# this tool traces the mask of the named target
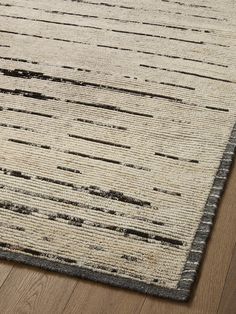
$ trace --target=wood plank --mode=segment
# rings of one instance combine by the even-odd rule
[[[0,287],[1,287],[9,275],[11,271],[13,268],[13,263],[11,262],[5,261],[1,261],[0,266]]]
[[[222,295],[220,304],[218,312],[218,314],[231,314],[236,313],[236,245],[234,248],[234,252],[227,277]]]
[[[172,313],[179,314],[191,313],[192,314],[216,314],[219,304],[221,295],[231,260],[235,243],[236,215],[236,164],[233,169],[223,198],[219,210],[214,228],[203,263],[199,281],[192,300],[187,303],[179,303],[157,298],[147,297],[140,314],[153,314],[157,313],[166,314]],[[233,312],[227,312],[227,314],[231,314]]]
[[[63,313],[64,314],[126,314],[138,314],[140,311],[145,299],[145,295],[142,295],[134,292],[116,288],[111,287],[87,281],[80,281],[78,285],[74,291]]]
[[[23,265],[16,265],[0,289],[0,297],[1,303],[0,308],[0,312],[9,314],[22,313],[45,314],[60,313],[65,306],[74,288],[77,283],[77,279],[48,272]]]

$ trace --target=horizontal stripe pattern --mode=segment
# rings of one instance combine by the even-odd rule
[[[166,296],[177,299],[187,298],[196,270],[196,252],[202,252],[204,247],[196,242],[208,232],[214,215],[213,209],[220,195],[225,177],[225,170],[217,172],[223,155],[222,169],[228,169],[232,159],[225,155],[232,152],[236,142],[232,139],[225,150],[236,116],[235,102],[236,96],[234,66],[235,31],[231,1],[224,3],[218,0],[194,1],[150,0],[146,1],[88,0],[21,0],[5,0],[0,3],[0,249],[2,256],[24,256],[20,259],[60,265],[68,274],[73,267],[76,274],[82,272],[99,274],[99,282],[125,282],[124,287],[143,287],[152,294]],[[215,188],[208,198],[213,182]],[[202,214],[207,203],[207,212]]]

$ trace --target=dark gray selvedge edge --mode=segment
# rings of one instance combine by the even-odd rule
[[[186,301],[190,299],[192,290],[197,277],[199,271],[200,265],[203,260],[204,253],[206,249],[208,240],[212,229],[219,205],[222,196],[235,158],[236,148],[236,122],[233,128],[229,139],[222,157],[220,161],[220,164],[217,172],[203,212],[203,214],[192,243],[191,249],[184,267],[177,289],[185,289],[184,297],[183,301]],[[174,294],[172,299],[175,299]]]
[[[221,159],[219,168],[217,172],[207,201],[196,234],[192,243],[191,249],[184,267],[177,289],[171,289],[151,284],[144,283],[137,280],[125,278],[114,275],[106,274],[74,265],[70,265],[20,253],[7,251],[0,248],[0,258],[7,260],[21,262],[32,266],[36,266],[47,270],[54,271],[73,276],[115,286],[121,288],[126,288],[150,295],[172,299],[178,301],[187,301],[190,299],[193,286],[197,276],[210,234],[221,197],[222,195],[234,160],[236,148],[236,124],[235,124],[231,133],[228,143]]]

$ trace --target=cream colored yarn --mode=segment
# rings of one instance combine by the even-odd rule
[[[30,263],[30,258],[58,262],[67,273],[67,267],[81,268],[99,273],[97,280],[132,287],[133,280],[139,285],[149,285],[169,291],[187,291],[194,277],[183,277],[192,245],[211,189],[235,122],[236,107],[235,70],[235,6],[233,1],[141,0],[102,0],[75,1],[65,0],[2,0],[0,4],[0,231],[1,252],[9,252],[8,258],[17,259],[12,253],[18,253]],[[214,215],[215,202],[205,221],[207,234],[212,221],[209,217]],[[198,263],[187,271],[195,273]],[[219,199],[217,187],[212,198]],[[197,251],[201,253],[204,246],[200,243]],[[187,281],[187,287],[180,285],[181,281]],[[229,163],[233,154],[230,150]],[[124,279],[126,284],[118,283]],[[143,291],[148,289],[135,287]]]

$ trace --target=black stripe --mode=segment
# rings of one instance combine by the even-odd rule
[[[183,100],[178,98],[159,94],[143,91],[134,90],[125,88],[120,88],[108,85],[84,81],[78,81],[76,80],[53,76],[44,74],[41,72],[28,71],[21,69],[16,69],[12,70],[0,68],[0,71],[3,75],[17,77],[25,79],[33,79],[31,78],[42,80],[46,80],[61,83],[69,83],[74,85],[87,86],[95,88],[103,89],[108,90],[115,92],[125,93],[142,97],[160,98],[165,99],[171,101],[180,102]],[[33,94],[40,98],[41,97],[46,97],[46,99],[51,99],[58,100],[58,98],[47,96],[43,96],[39,93],[34,92],[31,96],[30,92],[18,90],[15,90],[16,92],[21,94],[28,93],[30,94],[28,97],[33,97]]]
[[[123,130],[127,130],[127,128],[126,127],[116,126],[118,125],[113,125],[105,123],[95,121],[86,119],[78,118],[74,119],[77,121],[86,123],[95,125],[100,126],[106,127],[114,129]]]
[[[183,31],[195,31],[207,33],[212,33],[213,31],[201,29],[191,28],[184,27],[173,25],[163,24],[151,22],[147,22],[131,20],[127,19],[113,18],[107,17],[103,19],[109,20],[116,21],[124,23],[128,23],[139,24],[153,26],[161,27],[166,28],[175,29]]]
[[[165,0],[161,0],[162,2],[166,2],[176,4],[183,6],[193,7],[198,8],[205,8],[212,9],[213,11],[213,7],[209,6],[201,5],[192,4],[188,4],[183,2],[175,1]]]
[[[144,113],[136,112],[122,109],[118,107],[110,105],[104,104],[92,103],[77,101],[69,100],[65,100],[66,102],[83,105],[86,106],[98,108],[108,110],[115,111],[123,113],[127,113],[128,114],[140,116],[144,117],[153,118],[153,115],[148,114]]]
[[[128,228],[124,230],[126,236],[127,235],[133,235],[144,238],[149,238],[154,239],[158,241],[175,245],[182,246],[183,244],[183,242],[178,240],[165,237],[162,237],[157,235],[152,237],[148,233],[141,231]]]
[[[111,142],[100,140],[92,138],[90,138],[82,136],[72,134],[68,134],[69,136],[70,137],[80,139],[87,141],[93,142],[106,145],[122,148],[128,149],[132,148],[130,146],[119,144]]]
[[[0,47],[6,48],[10,48],[10,45],[0,44]]]
[[[66,153],[81,157],[86,158],[97,160],[98,160],[110,163],[117,164],[121,165],[121,162],[114,160],[109,159],[101,157],[98,157],[86,154],[73,151],[68,150],[63,152]]]
[[[222,21],[227,21],[227,19],[225,18],[222,19],[215,17],[204,16],[200,15],[195,14],[191,15],[191,16],[200,18],[213,20]]]
[[[44,117],[51,118],[57,118],[53,116],[48,114],[42,113],[31,111],[21,109],[6,107],[8,108],[4,108],[5,110],[17,112],[22,113],[30,114]]]
[[[136,8],[134,7],[127,6],[121,5],[112,4],[101,2],[99,3],[90,1],[82,0],[70,0],[68,1],[83,3],[91,5],[110,7],[115,8],[113,7],[124,9],[130,10],[134,10]]]
[[[34,212],[38,212],[39,210],[36,208],[31,207],[24,205],[19,204],[11,202],[12,201],[4,201],[0,200],[0,207],[17,213],[26,215],[30,215]]]
[[[179,157],[178,157],[171,155],[161,153],[155,152],[155,155],[158,156],[172,159],[177,160],[189,162],[194,163],[199,163],[199,161],[194,159],[190,159]]]
[[[177,192],[170,191],[163,189],[154,187],[153,190],[159,192],[170,195],[175,196],[181,197],[181,193]]]
[[[41,148],[46,149],[51,149],[51,147],[47,145],[43,145],[30,142],[20,140],[16,139],[14,139],[10,138],[9,140],[8,138],[8,141],[20,144],[29,145],[29,146]]]
[[[125,166],[131,168],[137,169],[138,170],[151,171],[149,168],[136,165],[127,163],[123,163],[119,161],[115,160],[113,160],[101,157],[94,156],[78,152],[67,150],[63,152],[66,153],[70,154],[84,158],[87,158],[102,161],[106,162],[120,165]]]
[[[70,172],[80,174],[82,174],[81,171],[80,171],[76,169],[69,168],[67,167],[57,166],[57,169]]]
[[[59,99],[51,96],[47,96],[42,94],[38,92],[29,91],[18,89],[13,90],[9,89],[0,88],[0,93],[15,95],[20,95],[26,97],[32,98],[40,100],[57,100]],[[2,72],[1,70],[0,68],[0,72]]]
[[[18,58],[10,57],[6,57],[0,56],[0,59],[5,60],[19,62],[34,64],[39,64],[39,62],[27,60],[27,59]]]
[[[93,195],[103,198],[105,198],[115,200],[121,202],[140,206],[145,207],[151,207],[151,203],[150,202],[139,199],[129,196],[126,195],[122,192],[111,190],[106,191],[99,188],[100,187],[89,185],[91,186],[76,186],[76,185],[72,183],[46,177],[38,176],[36,176],[35,179],[55,184],[72,188],[75,191],[79,191]]]
[[[0,171],[1,171],[6,175],[14,176],[15,177],[22,178],[28,180],[32,179],[31,178],[31,176],[24,174],[20,171],[16,170],[11,170],[4,168],[0,167]]]
[[[37,132],[37,131],[31,128],[23,127],[24,126],[15,125],[4,123],[0,123],[1,128],[2,127],[6,127],[16,129],[24,130],[26,131]]]
[[[102,28],[93,26],[86,25],[82,25],[73,23],[65,23],[53,21],[40,19],[36,19],[30,18],[19,16],[14,16],[10,15],[0,14],[0,16],[10,18],[23,20],[27,20],[35,22],[43,22],[43,23],[59,25],[68,26],[84,28],[88,28],[92,29],[103,30]]]
[[[110,31],[118,33],[134,35],[141,36],[157,38],[165,39],[170,40],[180,41],[189,43],[198,44],[211,44],[201,41],[196,41],[184,39],[168,37],[159,35],[144,33],[128,31],[122,30],[117,30],[113,29]]]
[[[209,76],[202,75],[197,73],[185,72],[187,71],[174,70],[153,66],[142,64],[139,65],[142,67],[150,68],[155,69],[157,69],[170,72],[179,73],[187,75],[194,76],[202,78],[210,79],[213,80],[220,81],[228,83],[236,83],[233,81],[227,80],[225,79],[217,78]]]
[[[229,109],[221,108],[219,107],[205,106],[205,108],[213,110],[216,110],[225,112],[229,112]]]
[[[36,38],[41,39],[45,39],[49,40],[65,42],[72,43],[87,45],[91,45],[89,43],[72,40],[61,38],[51,37],[39,35],[25,33],[21,33],[12,31],[4,30],[0,30],[0,33],[3,33],[23,36]]]
[[[74,184],[67,182],[56,179],[48,178],[49,177],[37,176],[36,175],[35,179],[47,182],[52,183],[63,186],[71,187],[74,190],[79,190],[79,188],[77,188]]]
[[[181,88],[185,89],[194,90],[195,90],[195,88],[187,86],[176,84],[164,82],[160,82],[160,84],[170,86]]]
[[[98,16],[83,14],[67,12],[63,11],[53,10],[48,10],[40,8],[24,6],[20,5],[19,5],[1,4],[0,2],[0,6],[11,7],[16,7],[20,8],[29,9],[33,10],[40,11],[48,13],[63,15],[77,16],[89,18],[98,18]]]
[[[90,194],[105,198],[106,198],[122,202],[140,206],[145,207],[151,207],[151,203],[148,201],[146,201],[129,196],[128,196],[123,193],[119,191],[111,190],[105,191],[96,186],[91,186],[91,185],[87,187],[82,187],[82,189]]]

